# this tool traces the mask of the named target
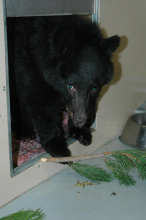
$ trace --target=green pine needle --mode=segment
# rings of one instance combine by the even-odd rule
[[[133,171],[138,173],[139,178],[146,179],[146,151],[134,150],[128,150],[126,151],[116,151],[111,153],[111,158],[107,158],[104,160],[107,166],[111,171],[115,177],[119,180],[120,184],[124,183],[126,185],[134,185],[135,183],[135,182],[132,178],[128,173],[128,172]]]
[[[109,173],[104,170],[104,169],[93,166],[88,165],[86,164],[82,164],[74,163],[73,165],[72,163],[72,168],[78,173],[83,176],[87,177],[89,179],[93,182],[98,182],[96,183],[105,182],[110,182],[113,178],[113,176]]]
[[[117,161],[115,161],[108,159],[109,160],[105,160],[105,163],[109,169],[110,169],[114,176],[119,182],[121,184],[125,184],[127,186],[134,185],[136,183],[135,180],[133,180],[132,176],[129,175],[127,171],[126,173],[124,168],[123,170],[121,167],[121,165],[119,165]]]
[[[35,211],[29,209],[29,210],[24,211],[22,210],[21,210],[16,213],[14,213],[5,217],[1,218],[1,220],[43,220],[45,218],[45,214],[43,213],[41,209],[38,209]]]

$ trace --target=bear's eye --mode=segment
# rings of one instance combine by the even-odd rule
[[[92,87],[92,92],[97,92],[97,88],[95,86],[93,89]]]
[[[74,90],[74,86],[72,85],[67,85],[68,90],[73,91]]]

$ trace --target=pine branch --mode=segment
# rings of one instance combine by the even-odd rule
[[[90,155],[77,156],[71,157],[47,157],[41,158],[41,160],[39,161],[44,162],[56,162],[54,163],[58,162],[56,163],[68,162],[72,162],[81,160],[85,160],[92,159],[101,158],[105,157],[106,154],[111,154],[111,152],[105,152],[107,153],[102,153]]]
[[[21,220],[19,219],[24,220],[43,220],[45,218],[45,214],[43,213],[41,209],[38,209],[35,211],[29,209],[29,210],[24,211],[22,210],[21,210],[16,213],[14,213],[10,215],[6,216],[0,219],[3,220]]]
[[[82,164],[74,163],[72,166],[73,169],[78,173],[83,176],[84,176],[89,179],[93,182],[99,183],[102,182],[111,182],[109,181],[113,180],[113,176],[109,173],[104,170],[105,169],[94,167],[96,166],[91,166],[86,164]]]
[[[44,162],[48,161],[53,162],[63,162],[76,161],[88,159],[102,158],[104,161],[107,167],[110,171],[112,173],[109,173],[101,168],[99,168],[91,166],[84,164],[72,164],[72,168],[81,175],[86,176],[86,177],[94,182],[108,182],[114,179],[115,177],[119,182],[120,184],[124,184],[127,186],[134,185],[136,182],[133,178],[129,173],[131,171],[137,172],[138,176],[144,180],[146,179],[146,151],[138,150],[124,150],[120,151],[107,152],[100,154],[88,155],[73,157],[53,158],[55,157],[42,158],[41,161]]]
[[[107,166],[111,171],[115,177],[116,178],[117,178],[120,184],[124,184],[128,186],[130,185],[134,185],[136,181],[131,178],[133,177],[129,175],[128,172],[133,171],[138,173],[139,178],[146,179],[146,153],[145,151],[135,150],[128,150],[126,151],[120,151],[114,152],[111,154],[111,158],[108,158],[104,159],[105,163]],[[112,158],[113,156],[113,160]]]
[[[114,176],[119,182],[121,184],[125,184],[127,186],[134,185],[136,183],[135,180],[133,180],[132,176],[129,175],[128,172],[125,171],[125,168],[121,167],[118,163],[117,161],[114,161],[110,159],[108,160],[104,160],[106,165],[107,165],[107,166],[111,171]],[[129,166],[128,169],[129,171]]]

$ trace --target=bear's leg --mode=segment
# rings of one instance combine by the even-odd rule
[[[37,109],[35,109],[35,113],[33,115],[33,119],[38,135],[40,139],[40,142],[43,147],[47,153],[48,153],[52,156],[57,157],[70,156],[70,152],[67,147],[67,144],[64,137],[64,132],[62,128],[62,118],[60,118],[58,112],[52,111],[50,111],[50,108],[45,107],[43,108],[42,108],[37,111]]]
[[[33,123],[28,113],[27,112],[27,111],[24,106],[19,106],[14,116],[14,114],[10,115],[12,116],[12,131],[14,132],[16,139],[26,140],[33,139],[37,136],[36,135],[34,129]]]
[[[79,128],[72,125],[71,121],[70,123],[69,128],[69,133],[70,137],[72,137],[76,139],[82,144],[86,146],[90,145],[91,143],[92,137],[90,128],[86,127]]]
[[[36,135],[35,130],[33,123],[33,122],[26,109],[24,108],[26,107],[21,107],[20,110],[21,111],[20,116],[20,138],[23,140],[35,139]]]

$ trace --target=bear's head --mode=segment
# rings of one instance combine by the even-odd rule
[[[116,50],[120,42],[120,38],[116,35],[109,38],[104,39],[102,35],[99,27],[91,22],[76,22],[75,26],[70,23],[68,25],[66,24],[58,28],[54,32],[54,39],[52,47],[54,52],[54,66],[56,69],[56,75],[51,74],[51,83],[54,82],[53,86],[65,100],[69,113],[71,119],[75,127],[82,127],[88,122],[88,118],[92,118],[90,125],[94,121],[95,115],[96,101],[102,86],[110,82],[113,76],[113,64],[111,60],[112,53]]]
[[[68,60],[68,64],[62,69],[62,73],[64,77],[66,89],[67,90],[65,96],[70,117],[75,127],[83,127],[87,122],[89,117],[93,117],[90,123],[93,123],[95,116],[96,101],[102,86],[110,82],[113,76],[113,64],[111,61],[111,55],[116,49],[119,45],[120,39],[118,36],[114,36],[103,40],[96,46],[88,45],[84,47],[79,48],[75,56]]]

